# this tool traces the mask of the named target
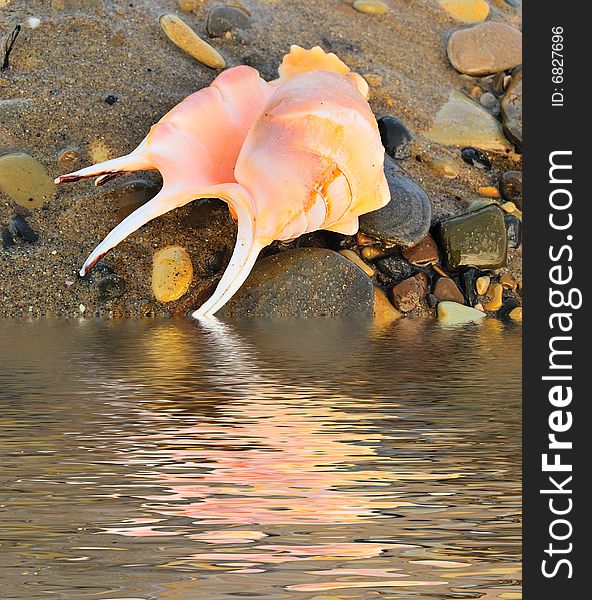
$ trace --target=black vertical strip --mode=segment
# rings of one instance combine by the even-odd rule
[[[574,0],[554,3],[524,2],[524,267],[524,356],[523,435],[524,525],[523,529],[524,597],[528,600],[588,597],[590,572],[590,494],[588,490],[592,468],[592,423],[590,407],[592,399],[588,377],[592,372],[589,281],[591,274],[590,250],[592,243],[590,224],[592,161],[588,145],[592,129],[589,116],[592,109],[589,87],[590,35],[585,5]],[[550,160],[565,167],[549,173]],[[550,221],[563,228],[572,218],[574,222],[565,229],[553,228]],[[560,304],[563,298],[566,306],[553,307],[550,303]],[[560,448],[548,448],[554,439]],[[552,355],[553,348],[565,353]],[[584,304],[578,309],[580,293]],[[550,205],[567,205],[563,210]],[[549,467],[543,468],[544,454]]]

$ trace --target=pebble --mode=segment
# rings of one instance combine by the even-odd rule
[[[389,256],[379,260],[376,264],[381,273],[387,276],[392,283],[398,283],[412,276],[417,271],[414,267],[406,261],[395,256]]]
[[[438,303],[438,319],[440,323],[448,325],[457,325],[480,321],[481,319],[485,318],[486,314],[474,308],[472,308],[455,302],[447,301]]]
[[[367,236],[364,234],[360,232],[358,232],[355,237],[356,244],[359,246],[364,246],[369,245],[376,244],[377,240],[374,238]]]
[[[108,94],[104,99],[105,103],[111,106],[117,102],[118,100],[118,96],[114,94]]]
[[[475,288],[476,292],[479,296],[483,296],[487,291],[491,282],[491,277],[484,275],[486,276],[480,276],[476,281]]]
[[[1,233],[2,245],[3,249],[7,249],[15,245],[15,242],[13,238],[11,233],[7,227],[3,227],[5,228],[2,228]]]
[[[441,247],[447,267],[451,270],[469,266],[486,269],[496,269],[506,265],[508,239],[502,211],[496,205],[490,205],[481,209],[442,221],[437,227],[437,231]]]
[[[517,208],[514,202],[508,202],[502,203],[500,207],[505,212],[509,214],[515,213]]]
[[[401,159],[405,158],[409,156],[408,145],[412,139],[412,135],[408,129],[400,120],[393,116],[388,115],[381,118],[377,121],[382,143],[386,151],[392,158]]]
[[[389,300],[386,293],[379,288],[374,287],[374,302],[373,313],[375,322],[382,324],[389,323],[394,321],[401,317],[401,312],[396,309]]]
[[[520,221],[516,216],[512,215],[506,215],[504,219],[506,227],[508,243],[511,248],[517,248],[521,245],[522,239],[522,225]]]
[[[426,301],[429,308],[433,309],[437,306],[438,302],[438,300],[432,293],[428,293],[426,297]]]
[[[516,281],[507,270],[501,276],[499,282],[503,287],[510,289],[516,289],[517,285]]]
[[[432,264],[438,261],[439,257],[438,247],[431,235],[428,235],[415,245],[402,251],[402,256],[411,264],[419,266],[424,266]]]
[[[70,167],[74,165],[80,161],[81,157],[81,153],[79,149],[75,147],[71,146],[61,150],[58,156],[57,162],[59,166],[66,167]]]
[[[519,306],[510,311],[510,312],[508,316],[513,320],[517,322],[522,322],[522,308],[523,307]]]
[[[39,236],[31,227],[24,216],[20,214],[14,216],[9,225],[9,229],[13,237],[19,237],[29,243],[33,243],[37,241]]]
[[[469,24],[478,23],[484,21],[487,17],[489,13],[489,4],[484,0],[437,0],[443,9],[453,18],[458,21]]]
[[[353,4],[353,8],[360,12],[368,14],[384,14],[388,12],[389,8],[387,4],[379,0],[356,0]]]
[[[501,71],[494,75],[491,84],[491,88],[494,94],[499,97],[503,95],[508,88],[511,82],[512,77],[504,72],[506,71]]]
[[[365,272],[369,277],[374,277],[375,271],[371,266],[366,263],[352,250],[349,249],[339,250],[339,253],[355,264]]]
[[[366,246],[361,249],[361,254],[364,259],[368,261],[373,261],[382,257],[385,256],[385,251],[379,246]]]
[[[451,278],[445,277],[440,277],[436,283],[433,294],[440,301],[451,301],[464,304],[465,302],[464,296],[456,284]]]
[[[494,94],[489,92],[485,92],[480,96],[479,101],[482,106],[493,113],[497,113],[499,110],[499,104],[497,99]]]
[[[172,42],[189,55],[198,61],[207,66],[214,69],[222,69],[226,66],[226,61],[218,51],[197,35],[193,29],[181,19],[175,15],[171,14],[166,14],[160,17],[160,24],[163,30]]]
[[[510,69],[522,63],[522,33],[513,27],[501,22],[488,21],[474,26],[453,32],[449,38],[447,47],[448,57],[453,67],[458,71],[465,74],[475,76],[484,76]]]
[[[461,156],[464,162],[470,165],[478,168],[487,170],[491,170],[492,167],[491,162],[486,154],[474,148],[463,148],[461,151]]]
[[[188,290],[193,278],[193,266],[189,255],[183,247],[179,246],[170,246],[156,252],[153,257],[152,288],[155,297],[158,301],[165,302],[170,302],[178,299],[184,295]]]
[[[511,83],[501,102],[501,112],[502,116],[503,130],[509,140],[520,150],[522,143],[522,93],[522,70],[514,75]]]
[[[250,17],[244,11],[239,8],[232,6],[219,5],[214,7],[209,11],[206,23],[206,29],[210,37],[224,37],[226,33],[236,30],[247,29],[250,25]]]
[[[322,248],[298,248],[273,255],[258,261],[244,284],[230,301],[218,314],[223,317],[261,317],[275,319],[332,318],[355,319],[371,319],[374,311],[374,287],[370,278],[349,260],[336,252]]]
[[[107,302],[120,297],[124,294],[126,287],[124,278],[114,273],[110,273],[98,278],[95,283],[95,287],[99,301]]]
[[[117,215],[119,219],[125,218],[135,210],[153,198],[158,193],[159,187],[151,180],[140,178],[130,180],[118,183],[110,190],[105,195],[117,205]]]
[[[485,311],[497,311],[502,305],[503,301],[502,297],[503,293],[503,286],[499,283],[492,283],[487,293],[489,299],[483,304]]]
[[[457,162],[449,158],[434,158],[430,163],[432,170],[437,174],[447,178],[453,179],[457,177],[460,173],[460,167]]]
[[[40,19],[36,17],[31,17],[27,19],[26,23],[28,28],[32,30],[37,29],[41,24],[41,19]]]
[[[199,0],[178,0],[178,5],[180,10],[184,12],[191,12],[196,9],[199,3]]]
[[[505,200],[514,202],[518,207],[522,209],[522,173],[519,171],[508,171],[503,174],[500,180],[500,188],[502,196]]]
[[[481,106],[461,92],[453,91],[450,95],[447,103],[440,108],[435,117],[434,124],[427,134],[432,141],[445,145],[470,146],[484,150],[503,151],[512,149],[502,130],[501,126],[495,117]]]
[[[472,268],[464,270],[461,274],[461,280],[464,292],[464,295],[469,306],[477,306],[477,298],[475,294],[476,284],[479,274],[479,270]]]
[[[403,312],[410,312],[421,305],[428,291],[428,280],[426,275],[421,272],[399,283],[392,288],[391,292],[391,296],[394,306],[399,310]]]
[[[53,199],[56,194],[56,187],[41,163],[31,156],[21,151],[0,156],[0,190],[18,204],[30,208],[37,208],[41,206],[47,201]]]
[[[385,172],[391,195],[391,200],[384,208],[360,216],[360,230],[364,233],[396,246],[405,247],[413,246],[423,239],[428,232],[431,222],[431,202],[427,195],[420,186],[404,173],[390,157],[385,156]]]
[[[492,198],[494,199],[500,197],[500,192],[497,187],[491,186],[483,186],[485,187],[480,187],[478,191],[480,196],[488,198]]]

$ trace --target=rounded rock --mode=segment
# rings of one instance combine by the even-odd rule
[[[440,323],[447,325],[459,325],[473,322],[477,322],[486,317],[485,313],[478,310],[455,302],[447,301],[443,301],[438,304],[438,319]]]
[[[499,283],[492,283],[487,293],[489,299],[483,304],[485,310],[492,312],[494,312],[500,309],[503,303],[503,286]]]
[[[519,171],[508,171],[503,174],[500,180],[500,187],[501,193],[504,199],[515,203],[520,208],[522,208],[522,173]]]
[[[401,159],[409,155],[407,148],[412,136],[409,130],[400,120],[393,116],[388,115],[381,118],[377,121],[382,143],[386,151],[392,158]]]
[[[391,195],[391,200],[386,206],[376,211],[364,214],[360,218],[360,229],[363,233],[379,239],[392,245],[405,248],[416,245],[427,235],[431,222],[431,202],[424,190],[402,171],[390,157],[385,156],[385,172]]]
[[[370,278],[359,268],[339,253],[321,248],[299,248],[275,254],[257,262],[252,272],[237,293],[218,314],[223,317],[260,317],[274,319],[339,318],[350,319],[372,319],[374,303],[374,287]]]
[[[380,0],[356,0],[353,4],[353,8],[360,12],[368,14],[385,14],[390,11],[388,5]]]
[[[232,6],[220,5],[212,8],[208,14],[206,25],[206,29],[209,35],[214,38],[219,37],[224,37],[229,32],[245,29],[250,26],[250,17],[244,11],[237,7]]]
[[[41,163],[31,156],[21,151],[0,156],[0,190],[18,204],[28,208],[37,208],[41,206],[47,201],[53,199],[56,194],[56,187]]]
[[[489,13],[489,4],[484,0],[437,0],[443,9],[453,18],[458,21],[469,24],[478,23],[484,21],[487,17]]]
[[[457,177],[460,173],[460,166],[453,160],[449,158],[434,158],[430,163],[432,170],[437,174],[447,178],[453,179]]]
[[[522,63],[522,32],[504,23],[489,21],[468,28],[455,31],[449,38],[447,47],[448,57],[453,67],[459,72],[473,76],[484,76],[510,69]]]
[[[191,260],[188,253],[183,247],[177,246],[170,246],[156,252],[153,257],[152,286],[153,292],[156,299],[162,302],[170,302],[178,299],[184,295],[188,290],[192,281],[193,275],[193,268]]]
[[[478,295],[482,296],[486,293],[489,288],[492,279],[488,276],[480,276],[476,281],[475,288]]]

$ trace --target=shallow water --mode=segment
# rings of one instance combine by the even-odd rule
[[[145,599],[292,598],[296,599],[387,598],[520,598],[520,330],[490,319],[478,327],[446,330],[431,322],[405,320],[381,331],[351,324],[196,326],[182,322],[0,322],[0,453],[2,481],[0,492],[0,598]]]

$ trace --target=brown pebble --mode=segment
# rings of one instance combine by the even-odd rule
[[[509,214],[513,214],[516,212],[517,208],[515,203],[510,201],[506,202],[501,205],[501,209],[505,212]]]
[[[450,278],[443,278],[438,279],[434,289],[434,296],[440,301],[452,301],[460,304],[464,304],[465,300],[463,295],[454,281]]]
[[[162,302],[170,302],[178,299],[186,293],[191,283],[193,276],[193,269],[191,260],[187,252],[183,247],[177,246],[169,246],[155,253],[153,257],[152,287],[155,298]]]
[[[440,175],[444,177],[452,179],[457,177],[460,173],[460,167],[458,163],[453,160],[449,158],[436,158],[431,161],[430,165],[436,174]]]
[[[355,237],[357,245],[360,246],[364,246],[369,245],[376,244],[377,240],[374,238],[368,236],[361,232],[358,232]]]
[[[502,305],[503,286],[499,283],[492,283],[487,293],[489,299],[484,303],[485,310],[490,311],[497,311]]]
[[[476,281],[476,293],[482,297],[487,291],[489,287],[491,280],[490,276],[480,276]]]
[[[515,280],[510,274],[508,271],[505,271],[500,278],[499,282],[500,282],[503,287],[511,289],[516,289],[517,285],[516,281]]]
[[[432,236],[428,234],[416,245],[403,250],[402,253],[403,257],[409,262],[415,265],[420,266],[428,265],[438,261],[439,255],[438,248]]]
[[[394,286],[391,291],[391,297],[395,307],[404,312],[408,312],[420,306],[426,295],[428,287],[428,283],[427,276],[423,273],[419,273],[414,276],[407,279]]]
[[[401,317],[401,312],[396,309],[389,300],[385,292],[378,288],[374,288],[374,319],[376,323],[383,324],[388,323],[396,320]]]

